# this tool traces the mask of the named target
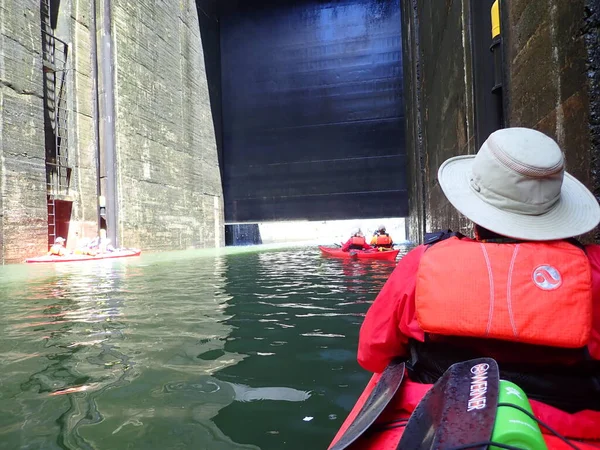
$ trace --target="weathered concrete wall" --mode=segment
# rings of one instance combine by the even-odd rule
[[[587,68],[589,88],[590,89],[589,98],[591,154],[591,159],[592,189],[597,198],[600,198],[600,0],[587,0],[585,12],[585,42],[587,49]],[[596,241],[600,241],[600,230],[597,229],[594,237]]]
[[[507,59],[507,115],[508,125],[533,127],[556,139],[566,155],[568,171],[589,186],[591,181],[590,162],[589,103],[586,67],[586,52],[584,34],[584,0],[511,0],[506,11],[507,23],[503,23],[502,29]]]
[[[505,79],[504,83],[505,119],[507,126],[521,126],[535,128],[555,138],[565,152],[569,171],[600,195],[600,106],[591,91],[600,87],[598,38],[599,0],[505,0],[501,5]],[[438,167],[447,158],[476,151],[473,141],[473,124],[475,109],[472,104],[473,92],[470,47],[469,20],[469,0],[446,1],[443,9],[433,10],[429,2],[422,0],[403,0],[404,43],[414,57],[406,59],[407,125],[412,142],[406,147],[416,149],[410,160],[411,188],[411,215],[408,229],[411,240],[420,241],[424,231],[447,228],[463,232],[469,232],[468,223],[448,203],[439,188],[436,177]]]
[[[47,247],[47,220],[42,76],[42,68],[39,0],[0,0],[0,199],[0,263],[17,263]]]
[[[72,186],[71,192],[74,200],[69,232],[68,245],[75,245],[79,236],[93,238],[98,233],[97,184],[97,141],[96,124],[93,113],[95,100],[94,93],[95,85],[92,75],[93,56],[92,51],[92,7],[91,0],[62,0],[57,35],[71,44],[69,64],[70,69],[67,80],[69,84],[68,96],[70,109],[69,122],[70,140],[72,144],[70,150],[70,160],[73,167]]]
[[[113,5],[113,31],[116,67],[118,172],[120,235],[122,244],[152,250],[222,245],[224,241],[221,182],[195,1],[163,2],[114,0]],[[48,231],[46,189],[40,0],[0,0],[0,263],[21,262],[24,258],[42,253],[47,249]],[[73,201],[68,238],[68,246],[73,246],[79,237],[91,237],[97,232],[97,166],[98,138],[96,130],[92,43],[93,29],[92,0],[61,0],[54,34],[69,45],[68,70],[66,81],[69,139],[69,163],[73,170],[68,195]]]
[[[505,102],[507,126],[525,126],[537,129],[554,138],[565,152],[567,170],[590,188],[596,195],[600,194],[600,174],[596,168],[600,154],[600,130],[597,125],[599,117],[593,113],[595,104],[598,110],[598,92],[594,93],[594,82],[599,76],[600,54],[598,50],[599,16],[600,2],[596,0],[546,0],[540,1],[511,0],[504,5],[502,30],[505,48],[507,93]],[[591,233],[581,238],[587,242],[600,237]]]
[[[115,42],[116,86],[116,120],[118,165],[119,233],[123,245],[140,247],[147,250],[154,250],[222,245],[223,208],[222,191],[196,5],[193,0],[169,2],[113,0],[113,30]]]
[[[425,230],[445,229],[449,227],[457,231],[468,232],[468,222],[455,213],[445,198],[437,182],[437,171],[442,162],[449,157],[474,153],[472,75],[471,66],[468,1],[448,1],[443,4],[421,0],[402,0],[403,28],[403,47],[407,53],[404,62],[407,132],[407,147],[409,155],[409,201],[408,238],[415,241],[421,241]]]

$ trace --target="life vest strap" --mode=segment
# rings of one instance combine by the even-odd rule
[[[459,232],[453,232],[449,229],[445,230],[434,232],[426,233],[424,237],[424,245],[429,246],[447,239],[453,237],[457,237],[460,239],[466,237]]]

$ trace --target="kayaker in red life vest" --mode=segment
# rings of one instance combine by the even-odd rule
[[[360,228],[353,231],[352,235],[348,241],[342,245],[341,251],[360,250],[373,250],[373,247],[366,243],[366,240]]]
[[[378,249],[383,249],[381,250],[389,249],[393,247],[393,241],[390,235],[386,233],[386,229],[385,225],[380,225],[374,234],[371,239],[370,245]]]
[[[600,245],[582,245],[573,238],[594,229],[600,221],[600,206],[592,193],[565,170],[564,154],[554,140],[535,130],[523,128],[506,128],[492,133],[475,156],[461,156],[449,159],[439,167],[438,179],[443,192],[454,207],[474,223],[475,240],[449,232],[426,235],[425,242],[402,258],[367,313],[360,331],[358,361],[363,368],[379,374],[395,356],[406,356],[409,382],[402,386],[400,408],[408,416],[414,407],[409,399],[424,395],[423,383],[432,384],[452,363],[480,356],[494,357],[498,362],[502,378],[517,382],[529,396],[535,415],[569,438],[579,440],[600,440]],[[568,448],[551,436],[544,434],[549,449]]]

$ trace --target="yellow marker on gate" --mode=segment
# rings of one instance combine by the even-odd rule
[[[491,8],[491,13],[492,35],[493,40],[495,37],[500,35],[500,23],[499,4],[499,0],[495,0]]]
[[[495,94],[502,95],[502,69],[501,30],[499,4],[500,0],[495,0],[491,8],[491,22],[492,42],[490,49],[493,54],[494,74],[494,84],[492,88],[492,93]]]

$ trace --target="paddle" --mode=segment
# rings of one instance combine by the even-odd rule
[[[463,446],[467,444],[481,443],[490,441],[495,423],[499,392],[499,371],[496,361],[490,358],[480,358],[452,365],[421,400],[411,415],[396,450],[437,450]],[[487,445],[472,446],[473,449],[487,449]]]
[[[384,371],[354,420],[339,439],[329,450],[342,450],[347,448],[354,442],[368,429],[384,410],[394,396],[401,384],[403,379],[405,369],[405,365],[399,358],[390,362]]]

